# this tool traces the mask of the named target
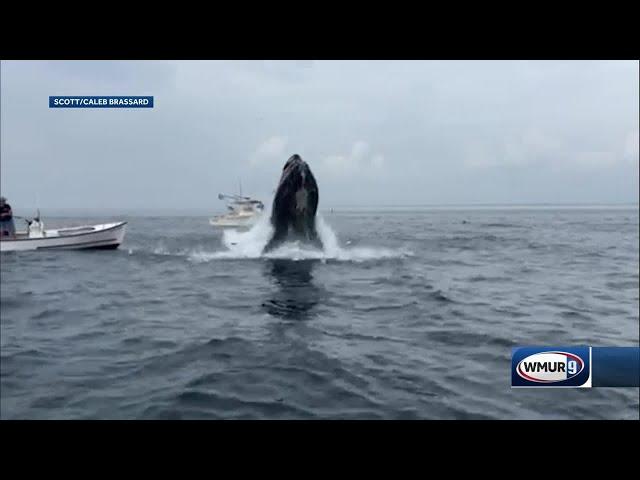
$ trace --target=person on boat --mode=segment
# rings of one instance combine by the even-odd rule
[[[14,239],[15,235],[15,228],[11,206],[7,202],[5,197],[0,197],[0,236],[8,236]]]

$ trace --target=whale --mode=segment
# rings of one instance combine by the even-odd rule
[[[274,232],[262,251],[266,253],[278,247],[287,242],[297,242],[321,249],[323,248],[321,240],[317,233],[315,220],[319,201],[319,191],[317,182],[308,164],[298,154],[294,154],[285,162],[273,201],[270,220]]]

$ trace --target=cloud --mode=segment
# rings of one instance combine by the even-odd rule
[[[536,128],[529,128],[518,134],[509,136],[497,142],[490,142],[485,139],[478,139],[472,142],[466,147],[463,162],[466,167],[473,168],[487,168],[506,167],[511,168],[524,167],[534,164],[544,163],[553,158],[557,158],[561,147],[559,141],[551,135]]]
[[[614,143],[610,141],[611,149],[586,149],[579,143],[575,143],[559,134],[552,133],[538,128],[530,128],[519,134],[510,136],[493,145],[476,141],[468,146],[464,156],[463,163],[467,168],[476,169],[507,168],[514,169],[534,166],[547,169],[551,172],[566,171],[579,171],[605,169],[616,166],[633,157],[634,151],[637,158],[638,146],[638,138],[637,133],[628,135],[622,154],[620,148],[616,148]],[[584,143],[588,146],[589,138]]]
[[[569,161],[565,166],[566,167],[573,165],[583,168],[590,169],[597,169],[610,167],[618,163],[619,159],[613,152],[601,151],[587,151],[583,152],[578,152],[574,155],[570,156]]]
[[[639,149],[640,138],[639,131],[637,130],[629,133],[627,136],[625,143],[623,156],[626,161],[636,165],[639,163],[640,147]]]
[[[288,142],[287,137],[277,136],[272,136],[260,144],[254,152],[250,156],[249,161],[250,165],[254,166],[266,164],[270,163],[274,161],[283,162],[283,159],[286,154],[286,149]]]
[[[31,206],[34,189],[40,192],[42,201],[58,207],[88,206],[151,207],[168,202],[191,208],[210,207],[212,192],[226,191],[230,179],[240,178],[247,192],[271,192],[285,160],[295,152],[308,161],[322,186],[323,198],[342,203],[444,203],[508,201],[638,201],[638,61],[313,61],[91,61],[1,61],[1,188],[19,205]],[[48,109],[48,95],[154,94],[156,107],[144,110]],[[356,175],[358,192],[344,185]],[[114,198],[110,185],[118,185],[119,194]]]
[[[320,168],[327,174],[339,177],[348,177],[356,173],[371,173],[375,174],[381,172],[384,167],[384,156],[378,153],[372,154],[369,144],[363,141],[355,141],[349,154],[335,154],[325,157],[320,163]]]

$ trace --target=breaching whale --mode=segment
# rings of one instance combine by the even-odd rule
[[[319,200],[319,192],[315,178],[308,165],[299,155],[294,154],[285,163],[273,202],[270,220],[274,231],[272,236],[263,251],[267,252],[276,248],[286,241],[298,241],[322,249],[322,243],[316,231],[315,218]]]

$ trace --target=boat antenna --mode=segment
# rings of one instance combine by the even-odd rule
[[[241,180],[239,177],[239,196],[242,197],[242,191]]]

